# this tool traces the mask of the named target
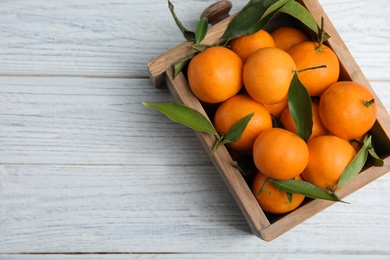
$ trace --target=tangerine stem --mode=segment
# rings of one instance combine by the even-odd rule
[[[209,156],[212,157],[215,152],[223,142],[225,135],[222,134],[221,136],[217,133],[213,134],[215,135],[217,139]]]
[[[325,18],[321,17],[321,25],[319,34],[317,38],[317,40],[319,44],[316,49],[316,51],[321,52],[322,50],[322,44],[327,41],[330,37],[329,34],[326,33],[324,29],[324,19]]]
[[[202,44],[194,44],[190,46],[192,47],[190,48],[192,48],[199,52],[203,52],[204,51],[208,48],[216,46],[217,45],[212,44],[214,45]]]
[[[206,49],[202,49],[198,48],[199,47],[195,44],[190,46],[192,47],[191,48],[199,52],[202,52]]]
[[[303,72],[308,70],[312,70],[320,68],[327,68],[327,65],[318,65],[320,66],[316,66],[303,69],[299,70],[296,70],[294,71],[298,73]]]
[[[259,191],[257,195],[257,196],[261,196],[259,195],[263,192],[266,192],[270,194],[272,193],[270,192],[265,189],[265,185],[270,181],[271,181],[271,178],[269,177],[267,177]]]
[[[369,107],[375,103],[375,98],[371,99],[373,100],[368,101],[362,100],[364,105],[364,106],[368,108]]]

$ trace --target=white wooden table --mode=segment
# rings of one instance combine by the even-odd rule
[[[155,89],[149,81],[146,65],[148,61],[181,43],[183,39],[174,22],[168,9],[166,0],[83,0],[52,1],[48,0],[1,0],[0,5],[0,259],[114,259],[145,258],[149,259],[196,258],[208,259],[267,258],[311,259],[390,258],[390,174],[386,175],[346,198],[351,204],[335,204],[272,242],[265,242],[252,235],[241,212],[191,130],[171,122],[156,111],[143,107],[141,102],[163,102],[173,100],[166,89]],[[319,0],[358,63],[388,110],[390,110],[390,7],[388,0]],[[213,1],[173,1],[176,12],[186,26],[194,27],[199,15]],[[247,0],[233,1],[233,13],[243,7]]]

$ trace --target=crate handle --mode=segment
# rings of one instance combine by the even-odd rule
[[[165,72],[177,61],[191,54],[191,49],[189,48],[190,42],[186,41],[172,49],[163,54],[162,54],[148,62],[147,66],[149,73],[149,77],[152,83],[155,87],[159,87],[164,84],[165,78]],[[212,44],[219,40],[223,33],[226,29],[230,21],[234,18],[237,13],[232,15],[229,15],[230,8],[228,8],[231,3],[229,5],[228,1],[219,1],[206,8],[205,11],[201,14],[206,13],[208,19],[214,23],[220,19],[225,16],[226,18],[222,20],[216,24],[210,27],[207,34],[205,40],[204,38],[203,43],[208,44]],[[218,17],[216,21],[214,17]]]
[[[201,13],[200,18],[206,17],[208,20],[209,24],[213,25],[217,23],[230,16],[229,12],[232,8],[232,4],[230,1],[226,0],[222,0],[216,2],[208,7]]]

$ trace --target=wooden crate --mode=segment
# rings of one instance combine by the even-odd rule
[[[264,240],[270,241],[333,204],[331,201],[306,199],[302,205],[292,212],[278,216],[265,213],[260,207],[246,182],[239,171],[233,165],[233,161],[225,146],[220,146],[211,158],[213,163],[242,211],[253,233]],[[339,198],[343,198],[390,171],[390,118],[388,113],[367,80],[317,0],[299,0],[299,2],[307,8],[319,25],[323,16],[326,30],[331,36],[327,43],[335,52],[340,60],[341,70],[340,80],[352,80],[368,87],[374,94],[378,106],[377,121],[370,132],[377,152],[386,164],[382,167],[370,167],[364,170],[348,184],[338,191]],[[189,87],[188,82],[182,72],[174,78],[172,64],[190,53],[189,42],[184,42],[175,48],[159,56],[148,63],[150,78],[154,86],[158,87],[165,82],[175,100],[197,110],[207,116],[205,109],[191,91]],[[234,16],[234,14],[210,28],[203,43],[212,44],[219,39]],[[196,132],[197,137],[208,155],[216,141],[213,135]],[[276,19],[271,26],[281,25],[286,21],[280,22]]]

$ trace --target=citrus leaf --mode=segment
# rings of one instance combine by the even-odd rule
[[[200,19],[200,20],[197,24],[195,32],[195,42],[196,44],[200,44],[205,37],[207,33],[208,29],[208,21],[207,17],[204,17]]]
[[[190,60],[194,57],[196,53],[192,53],[192,54],[174,63],[174,77],[176,77],[182,70]]]
[[[288,193],[291,193],[300,194],[313,199],[321,199],[335,201],[341,201],[339,197],[334,194],[329,193],[322,189],[308,182],[299,180],[291,179],[293,180],[271,180],[272,183],[279,189],[284,191]]]
[[[296,127],[296,131],[297,135],[301,137],[305,142],[309,139],[312,133],[313,122],[312,113],[312,103],[310,95],[307,90],[299,80],[297,72],[295,72],[289,88],[288,95],[288,106],[292,117]]]
[[[234,124],[226,135],[223,132],[220,138],[218,138],[211,152],[210,156],[212,156],[216,150],[217,150],[220,145],[238,141],[240,138],[247,125],[254,114],[255,113],[251,113],[246,116],[242,118]]]
[[[263,19],[269,15],[274,13],[280,9],[289,2],[295,0],[279,0],[273,4],[268,8],[267,9],[264,13],[260,19],[260,20]]]
[[[377,155],[373,147],[371,147],[368,151],[371,156],[374,160],[374,166],[378,167],[382,167],[384,165],[384,161]]]
[[[373,146],[371,142],[371,145],[368,150],[369,155],[371,155],[372,160],[373,158],[374,163],[373,165],[377,167],[382,167],[384,165],[384,161],[377,155]],[[363,141],[363,143],[367,141],[370,136],[371,135],[366,135]]]
[[[251,113],[246,116],[242,118],[234,124],[227,134],[223,140],[223,143],[235,142],[239,140],[247,125],[252,117],[253,117],[254,113]]]
[[[173,102],[171,103],[158,103],[152,104],[144,102],[143,105],[147,107],[156,109],[165,115],[170,119],[175,122],[179,123],[195,130],[216,135],[218,136],[217,132],[213,126],[205,116],[196,110],[182,104]]]
[[[297,19],[309,28],[318,35],[318,27],[311,13],[303,6],[297,2],[293,1],[289,1],[287,4],[283,5],[283,7],[279,9],[279,11],[287,14]]]
[[[269,177],[267,177],[263,184],[262,185],[262,186],[257,194],[257,196],[260,196],[262,192],[267,192],[268,194],[272,194],[271,192],[265,189],[266,184],[271,181],[271,178]]]
[[[265,26],[267,25],[267,24],[278,11],[287,3],[295,0],[280,0],[270,5],[263,14],[259,21],[249,30],[248,30],[246,34],[251,34],[255,33],[260,30]]]
[[[292,203],[292,196],[293,194],[289,192],[286,192],[287,198],[290,204]]]
[[[184,26],[181,22],[176,15],[174,11],[174,7],[172,3],[169,0],[168,2],[168,6],[171,13],[176,23],[186,40],[193,41],[195,41],[195,33],[191,31],[190,31],[184,27]]]
[[[321,50],[321,48],[322,44],[326,42],[331,36],[324,30],[324,19],[325,18],[321,17],[321,24],[320,29],[317,35],[317,41],[319,44],[320,45],[316,48],[319,50]]]
[[[351,162],[349,163],[343,171],[338,182],[337,187],[338,188],[340,188],[346,184],[359,174],[366,162],[368,156],[368,152],[372,145],[372,138],[370,135],[367,139],[366,137],[362,147]]]
[[[232,20],[229,24],[227,28],[221,38],[223,40],[231,40],[237,38],[241,36],[253,34],[259,30],[265,25],[275,12],[276,11],[272,12],[264,17],[263,16],[269,8],[280,0],[250,0],[236,16]]]

